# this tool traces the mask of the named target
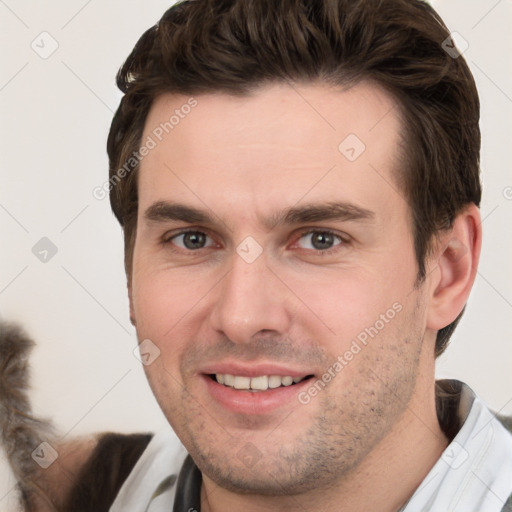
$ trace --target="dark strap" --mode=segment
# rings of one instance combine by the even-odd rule
[[[501,512],[512,512],[512,495],[511,495],[505,504]]]
[[[512,416],[507,416],[501,415],[496,413],[495,415],[496,417],[509,432],[512,433]]]
[[[177,483],[173,512],[200,512],[201,508],[201,494],[202,476],[200,471],[190,456],[188,454],[184,462],[179,475]]]

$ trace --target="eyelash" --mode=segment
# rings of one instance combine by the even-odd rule
[[[346,238],[335,232],[327,229],[306,229],[308,230],[301,231],[297,237],[295,243],[305,236],[315,233],[320,233],[332,236],[340,240],[341,242],[328,249],[321,250],[319,249],[302,249],[319,255],[328,255],[339,250],[343,246],[347,245],[349,242]],[[200,233],[205,235],[213,240],[213,238],[204,231],[197,229],[188,229],[180,231],[169,236],[164,235],[161,240],[161,244],[167,247],[170,247],[172,251],[177,252],[185,251],[190,253],[194,252],[198,252],[204,249],[208,249],[211,247],[206,247],[194,250],[188,249],[177,248],[172,245],[172,240],[180,236],[185,235],[188,233]]]
[[[318,249],[303,249],[309,251],[313,251],[314,254],[323,255],[329,255],[338,251],[344,246],[348,244],[348,240],[346,238],[335,232],[327,229],[308,229],[301,232],[297,238],[295,243],[305,236],[315,233],[319,233],[331,236],[335,238],[339,239],[340,243],[336,244],[332,248],[322,250]]]

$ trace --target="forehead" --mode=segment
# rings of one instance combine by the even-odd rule
[[[369,83],[361,83],[349,89],[336,89],[323,84],[294,85],[274,84],[257,89],[249,95],[239,96],[217,93],[194,96],[163,94],[154,101],[146,122],[142,142],[153,141],[154,147],[141,162],[139,181],[139,202],[148,205],[151,201],[183,198],[198,206],[214,202],[229,206],[244,205],[244,211],[261,210],[266,206],[280,207],[294,204],[302,199],[330,201],[342,198],[364,202],[366,195],[379,195],[383,198],[397,200],[397,187],[392,184],[399,166],[401,122],[395,100],[379,87]]]

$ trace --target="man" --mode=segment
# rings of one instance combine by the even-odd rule
[[[219,510],[431,511],[502,511],[512,507],[512,436],[465,384],[455,381],[434,382],[434,359],[443,352],[466,304],[476,273],[481,245],[478,104],[474,81],[462,57],[444,50],[450,34],[429,5],[412,0],[204,1],[179,2],[142,36],[117,77],[124,96],[114,119],[108,141],[111,205],[124,230],[131,321],[136,327],[148,380],[159,404],[184,448],[176,449],[171,430],[156,435],[129,465],[110,498],[112,511]],[[84,476],[109,467],[101,455],[110,452],[97,445]]]
[[[512,443],[507,432],[463,384],[444,382],[436,404],[434,360],[443,350],[465,304],[475,276],[480,247],[478,155],[478,99],[470,73],[462,58],[451,57],[441,46],[450,36],[430,7],[420,2],[234,2],[186,2],[169,10],[158,25],[144,34],[118,76],[118,85],[125,94],[109,135],[112,208],[124,228],[131,317],[143,347],[155,345],[161,356],[145,367],[151,387],[167,419],[191,456],[190,469],[182,469],[183,486],[192,488],[183,505],[201,510],[319,508],[327,510],[501,510],[512,489]],[[115,177],[127,162],[130,167],[117,184]]]

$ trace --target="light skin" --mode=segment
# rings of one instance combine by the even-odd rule
[[[393,98],[371,83],[361,83],[347,90],[334,89],[322,84],[268,85],[240,98],[220,93],[196,96],[197,105],[140,163],[137,231],[129,290],[131,313],[140,340],[149,339],[161,350],[160,357],[145,369],[153,391],[164,413],[203,473],[202,510],[318,510],[329,511],[398,510],[414,492],[448,444],[436,418],[434,387],[434,346],[437,331],[455,319],[467,300],[475,276],[481,237],[478,209],[470,205],[459,214],[451,230],[441,233],[427,262],[427,278],[418,286],[410,208],[395,180],[401,164],[401,120]],[[233,390],[213,381],[211,374],[231,372],[242,377],[274,374],[307,378],[291,387],[268,391]],[[307,392],[349,350],[356,337],[372,326],[378,331],[306,405],[298,399],[299,392]],[[173,112],[187,102],[187,96],[165,94],[156,99],[147,118],[143,140]],[[337,147],[350,134],[355,134],[367,148],[352,162]],[[382,328],[376,323],[383,314],[388,320]]]

